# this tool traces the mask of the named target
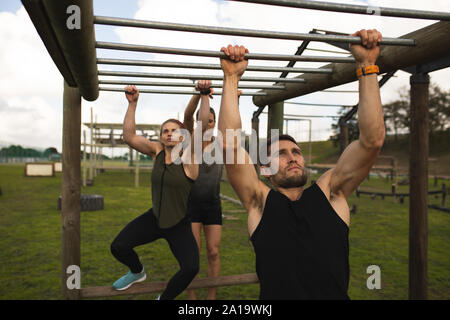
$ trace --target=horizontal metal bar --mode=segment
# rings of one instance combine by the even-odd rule
[[[334,3],[317,1],[299,0],[233,0],[236,1],[281,6],[308,9],[349,13],[384,16],[408,18],[426,19],[433,20],[441,20],[450,21],[450,13],[446,12],[427,11],[419,10],[414,10],[399,8],[393,8],[372,6],[368,6]],[[425,2],[423,2],[424,6]]]
[[[287,114],[282,115],[284,116],[291,117],[295,117],[312,118],[339,118],[339,116],[323,115],[305,115]],[[286,120],[296,120],[296,118],[283,118]],[[261,113],[266,115],[269,113],[267,112],[263,112]]]
[[[98,24],[131,27],[135,27],[176,31],[203,33],[226,35],[252,37],[290,40],[330,42],[331,41],[357,44],[361,44],[361,38],[353,36],[328,35],[304,33],[298,33],[271,31],[245,29],[195,25],[175,23],[161,22],[122,18],[95,16],[94,23]],[[415,43],[413,39],[384,38],[380,44],[385,45],[399,45],[414,46]]]
[[[98,75],[101,76],[112,76],[135,77],[160,78],[173,79],[209,80],[223,80],[223,76],[219,75],[200,75],[174,74],[152,73],[137,72],[119,71],[109,71],[99,70]],[[266,77],[242,77],[239,81],[272,82],[300,83],[305,83],[305,80],[300,78],[288,78]]]
[[[106,42],[96,42],[96,48],[103,49],[121,50],[143,52],[168,54],[172,54],[207,57],[228,58],[222,51],[213,51],[189,49],[173,48],[149,46],[144,45],[126,44]],[[291,61],[316,62],[328,62],[349,63],[353,63],[356,61],[351,57],[342,57],[320,56],[305,56],[273,54],[249,53],[245,55],[245,59],[264,60]]]
[[[139,81],[134,81],[112,80],[99,80],[99,84],[106,84],[125,85],[148,86],[157,86],[180,87],[194,87],[195,83],[189,82],[181,83],[183,82],[161,82]],[[280,85],[272,85],[274,86],[267,85],[263,85],[241,84],[240,82],[239,87],[241,89],[269,89],[267,90],[273,89],[284,90],[286,86]],[[219,83],[212,83],[212,88],[222,88],[223,84]]]
[[[185,90],[180,91],[162,90],[142,89],[138,89],[140,93],[144,93],[165,94],[173,94],[192,95],[196,95],[201,94],[197,91],[193,91]],[[124,93],[125,92],[123,88],[110,87],[106,87],[100,86],[99,90],[102,91],[107,91],[120,92]],[[268,95],[264,92],[243,92],[242,91],[241,96],[263,96]],[[216,91],[212,94],[215,95],[222,95],[222,91]]]
[[[354,107],[352,106],[345,105],[333,104],[324,104],[312,103],[308,103],[294,102],[284,101],[285,104],[303,105],[308,106],[313,106],[330,107]]]
[[[342,52],[330,50],[317,49],[313,48],[306,48],[305,50],[311,51],[322,52],[337,54],[346,54],[350,53],[348,51],[346,52],[340,51]]]
[[[126,59],[117,59],[97,58],[97,64],[118,65],[143,66],[156,67],[183,68],[203,69],[216,70],[221,70],[220,64],[187,63],[181,62],[159,61],[138,60]],[[303,73],[309,73],[332,74],[333,70],[329,68],[305,68],[283,67],[261,66],[252,66],[248,65],[246,71],[276,72]]]
[[[359,91],[355,90],[323,90],[319,92],[332,93],[359,93]]]

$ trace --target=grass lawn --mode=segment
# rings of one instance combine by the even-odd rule
[[[57,209],[57,200],[61,192],[61,174],[57,172],[56,177],[40,178],[24,177],[24,165],[0,165],[0,185],[2,192],[0,199],[0,281],[0,299],[61,299],[61,222],[60,213]],[[350,277],[349,296],[353,299],[408,299],[408,231],[409,219],[408,200],[404,204],[396,203],[391,198],[371,200],[369,196],[357,197],[353,194],[348,200],[349,205],[357,205],[357,212],[351,217],[350,238]],[[148,172],[140,172],[140,188],[134,188],[134,174],[127,171],[115,172],[109,171],[97,176],[94,186],[83,188],[81,194],[99,194],[104,196],[105,210],[81,213],[81,255],[82,287],[111,285],[116,279],[127,271],[125,267],[115,260],[109,250],[110,243],[122,228],[130,221],[151,207],[150,176]],[[430,299],[450,299],[450,214],[430,209],[428,213],[429,238],[428,243],[428,286]],[[255,257],[247,232],[247,216],[240,206],[223,201],[224,214],[233,219],[224,219],[221,252],[221,275],[229,275],[255,272]],[[148,281],[166,281],[177,271],[178,265],[165,240],[159,240],[151,244],[142,246],[136,249],[148,271]],[[255,284],[218,288],[217,299],[258,299],[259,286]],[[369,265],[378,265],[381,269],[381,290],[367,290],[366,283],[368,276],[366,270]],[[372,178],[360,188],[390,192],[390,183],[381,179]],[[206,277],[206,253],[202,246],[199,277]],[[235,193],[227,182],[222,182],[222,193],[236,198]],[[113,299],[154,299],[156,294],[119,297]],[[197,298],[206,299],[207,290],[197,290]],[[429,203],[440,204],[440,200],[430,196]],[[186,293],[182,293],[177,299],[186,299]],[[402,188],[399,192],[407,192],[408,186]],[[436,189],[433,185],[430,178],[430,190]]]

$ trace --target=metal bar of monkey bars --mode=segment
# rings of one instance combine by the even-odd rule
[[[194,87],[195,83],[191,82],[164,82],[142,81],[133,81],[127,80],[129,81],[117,80],[99,80],[99,84],[127,85],[146,86],[157,86],[180,87]],[[267,90],[274,89],[281,90],[285,89],[285,85],[272,85],[274,86],[267,85],[239,84],[239,85],[239,89],[269,89]],[[216,88],[222,88],[223,85],[220,83],[212,83],[211,87]]]
[[[446,12],[442,12],[418,10],[413,10],[409,9],[358,5],[334,3],[318,1],[300,0],[232,0],[235,1],[271,5],[308,9],[339,12],[348,13],[361,14],[383,16],[407,18],[450,21],[450,13]]]
[[[254,30],[238,28],[231,28],[174,23],[151,21],[111,17],[94,16],[94,24],[110,25],[130,27],[135,27],[176,31],[203,33],[226,35],[251,37],[290,40],[330,42],[340,42],[356,44],[361,44],[361,38],[348,35],[344,36],[340,35],[329,35],[305,33],[298,33],[260,30]],[[381,45],[391,45],[414,46],[416,42],[412,39],[383,38]]]
[[[329,104],[311,103],[293,102],[288,101],[284,101],[285,104],[292,104],[297,105],[312,106],[329,107],[352,107],[354,106],[345,105],[333,104]]]
[[[159,61],[140,60],[126,59],[121,59],[97,58],[97,64],[118,65],[141,66],[158,67],[181,68],[205,69],[216,70],[221,70],[220,64],[187,63],[181,62]],[[332,74],[333,72],[331,68],[326,69],[314,68],[303,68],[301,67],[297,68],[270,66],[251,66],[249,65],[246,69],[246,71],[276,72],[303,73],[313,73]]]
[[[175,94],[192,95],[196,95],[201,94],[197,91],[183,90],[177,91],[169,90],[165,90],[143,89],[138,89],[140,93],[144,93],[165,94]],[[125,92],[123,88],[110,87],[106,87],[100,86],[99,89],[101,91]],[[242,91],[241,96],[256,96],[254,95],[263,96],[267,94],[264,92],[243,92]],[[223,93],[220,91],[216,91],[212,94],[215,95],[220,95]]]
[[[295,117],[312,118],[338,118],[341,116],[323,115],[303,115],[289,114],[285,114],[282,116]],[[267,115],[268,115],[268,112],[262,112],[262,114]],[[288,119],[297,119],[295,118],[284,118],[285,120]]]
[[[96,42],[96,48],[101,49],[123,50],[128,51],[146,52],[153,53],[172,54],[194,56],[224,58],[228,58],[224,52],[218,51],[201,50],[161,47],[131,44],[126,44],[106,42]],[[275,54],[247,53],[249,54],[245,54],[245,59],[264,60],[291,61],[316,62],[325,62],[348,63],[353,63],[356,61],[351,57],[314,56],[303,56]]]
[[[135,77],[160,78],[173,79],[185,79],[198,80],[202,79],[207,80],[223,80],[223,76],[219,75],[200,75],[174,74],[152,73],[137,72],[119,71],[113,71],[99,70],[98,73],[99,76],[112,76]],[[303,83],[306,81],[301,78],[287,78],[265,77],[242,77],[239,81],[252,81],[259,82],[257,81],[268,82],[275,82],[298,83]]]

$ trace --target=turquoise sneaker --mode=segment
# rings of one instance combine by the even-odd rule
[[[115,282],[112,286],[115,290],[125,290],[130,287],[133,283],[141,282],[145,280],[146,278],[145,268],[143,268],[142,272],[138,273],[133,273],[130,271]]]

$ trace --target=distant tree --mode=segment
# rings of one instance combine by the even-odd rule
[[[7,157],[41,157],[42,155],[43,154],[39,151],[31,148],[23,148],[22,146],[18,145],[12,145],[6,148],[2,148],[0,151],[0,156]]]
[[[442,89],[436,84],[432,83],[429,90],[429,129],[430,135],[434,135],[438,133],[450,129],[450,90],[446,91]],[[383,111],[385,115],[387,130],[395,133],[401,130],[409,132],[410,122],[410,91],[404,87],[399,90],[399,100],[394,101],[383,106]]]
[[[405,125],[404,119],[409,116],[406,114],[409,107],[405,100],[398,100],[400,101],[395,101],[388,104],[383,105],[383,111],[386,129],[387,133],[394,132],[395,141],[397,141],[399,132],[402,129],[404,129],[404,123]]]
[[[45,157],[49,157],[53,154],[58,154],[58,153],[57,149],[53,147],[48,147],[50,148],[45,149],[43,153],[44,158]]]
[[[430,136],[434,136],[442,132],[450,131],[450,90],[446,91],[442,89],[436,84],[431,83],[429,93],[429,124]],[[410,125],[410,92],[405,86],[399,90],[399,99],[383,105],[383,111],[387,133],[393,133],[397,141],[398,133],[408,133]],[[359,135],[359,128],[356,120],[353,118],[347,122],[349,137],[349,143],[354,140],[358,139]],[[336,146],[338,145],[339,123],[336,123],[332,125],[334,135],[331,138]],[[348,112],[349,109],[341,108],[338,113],[341,116]]]
[[[359,128],[358,124],[357,119],[353,118],[346,122],[346,123],[348,130],[348,141],[349,145],[352,141],[359,139]],[[336,148],[339,144],[339,138],[340,130],[339,119],[336,123],[332,124],[332,128],[334,136],[331,137],[332,142],[333,140],[333,144]],[[350,109],[345,107],[343,107],[338,111],[338,115],[342,117],[350,111]]]

